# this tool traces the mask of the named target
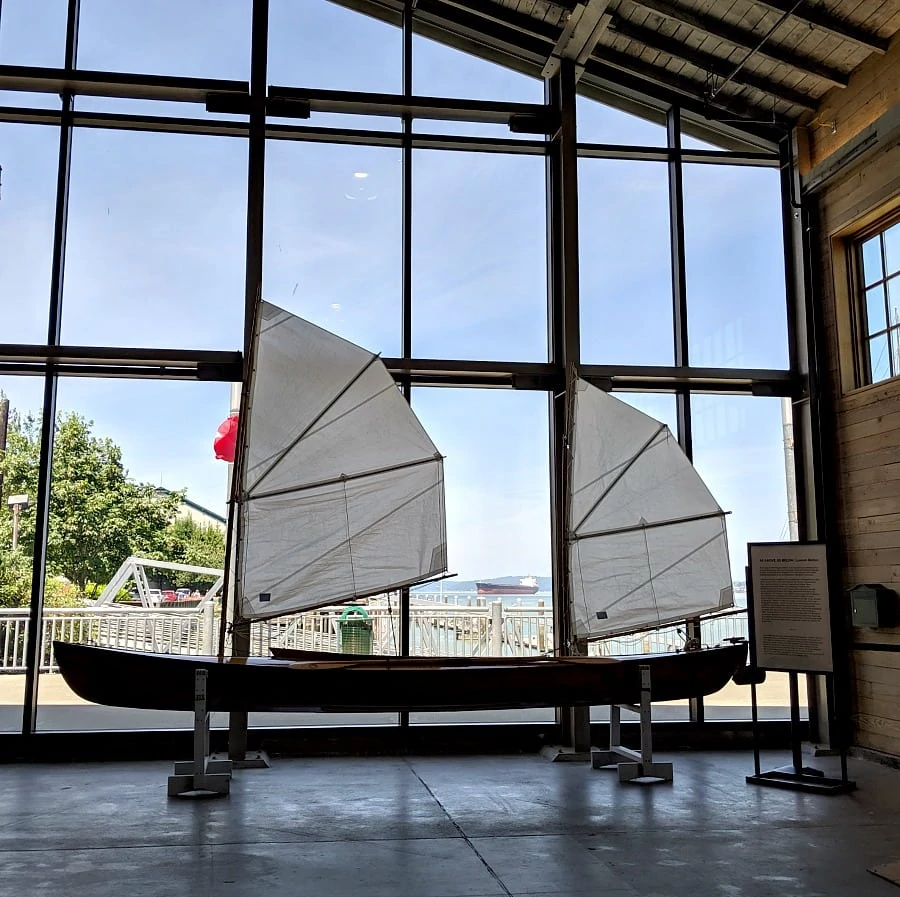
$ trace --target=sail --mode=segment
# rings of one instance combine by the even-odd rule
[[[378,356],[263,301],[254,335],[239,505],[240,517],[236,588],[243,620],[262,619],[388,591],[438,575],[446,571],[446,546],[443,459]]]
[[[575,637],[589,639],[653,627],[729,607],[733,602],[724,513],[666,426],[582,380],[575,381],[571,450],[568,552]]]

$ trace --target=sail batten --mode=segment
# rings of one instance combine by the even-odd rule
[[[446,572],[443,459],[378,356],[264,301],[254,339],[246,440],[247,463],[240,506],[240,548],[236,576],[240,618],[258,620],[392,591]]]
[[[577,638],[591,639],[656,627],[730,607],[733,601],[724,512],[664,424],[579,379],[574,386],[568,544],[574,630]]]
[[[435,458],[427,458],[418,460],[400,463],[395,465],[348,474],[343,473],[329,479],[282,489],[264,492],[259,492],[255,490],[243,499],[248,502],[257,499],[266,498],[280,495],[297,494],[307,490],[342,482],[373,476],[380,474],[419,466],[433,462]]]

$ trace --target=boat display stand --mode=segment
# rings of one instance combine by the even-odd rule
[[[592,749],[591,754],[591,768],[598,769],[615,767],[618,772],[619,781],[637,784],[656,784],[673,781],[673,764],[669,762],[654,762],[652,756],[651,695],[651,685],[650,666],[640,666],[641,682],[641,705],[622,704],[610,706],[610,744],[607,750]],[[621,745],[621,709],[637,713],[640,718],[640,752]]]
[[[174,766],[174,774],[168,777],[168,796],[200,797],[223,796],[229,794],[232,770],[232,761],[216,759],[209,753],[210,735],[210,714],[207,707],[207,684],[208,670],[199,668],[195,673],[194,686],[194,755],[191,761],[177,761]]]

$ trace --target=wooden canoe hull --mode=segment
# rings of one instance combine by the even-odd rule
[[[145,709],[194,710],[194,671],[207,669],[207,707],[212,711],[363,712],[494,709],[638,703],[640,699],[640,665],[651,667],[653,701],[675,700],[713,693],[726,684],[746,659],[746,643],[691,652],[614,658],[530,658],[492,663],[490,657],[463,664],[444,663],[441,658],[402,660],[374,657],[346,660],[339,655],[326,661],[295,661],[261,658],[219,660],[215,657],[156,654],[59,642],[54,642],[55,657],[65,681],[76,694],[92,703]]]

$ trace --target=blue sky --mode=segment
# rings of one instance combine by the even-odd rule
[[[246,144],[231,138],[79,130],[74,136],[63,333],[64,343],[234,350],[242,341]],[[546,359],[544,165],[542,158],[418,150],[414,155],[414,355],[535,361]],[[400,353],[401,165],[397,149],[270,142],[267,153],[264,297],[386,356]],[[463,578],[550,573],[547,406],[543,393],[418,389],[413,404],[447,461],[450,568]],[[781,367],[787,366],[778,175],[774,170],[688,165],[684,175],[691,361],[698,365]],[[583,359],[591,363],[672,364],[666,165],[584,159],[579,163]],[[173,489],[187,487],[190,498],[220,513],[224,510],[225,466],[212,458],[212,437],[228,410],[229,385],[80,379],[61,383],[58,406],[94,419],[97,432],[120,442],[131,476]],[[249,74],[249,0],[215,3],[165,0],[153,4],[83,0],[79,60],[84,68],[243,79]],[[735,577],[742,580],[746,542],[787,537],[779,400],[707,396],[695,404],[696,465],[727,511]],[[0,125],[0,288],[4,342],[43,342],[49,288],[57,135],[52,127]],[[269,83],[394,92],[401,90],[400,32],[324,1],[272,0]],[[541,83],[417,37],[413,81],[417,93],[541,103]],[[64,0],[4,0],[0,25],[0,63],[59,65],[62,59]],[[578,106],[581,140],[665,145],[664,128],[583,99]],[[78,99],[79,108],[203,116],[200,106]],[[0,383],[16,408],[40,408],[41,382],[7,376]],[[672,396],[627,396],[638,406],[675,426]],[[423,124],[421,130],[501,135],[497,128]],[[0,101],[13,105],[54,104],[55,99],[7,93]],[[321,115],[315,124],[340,124]]]

